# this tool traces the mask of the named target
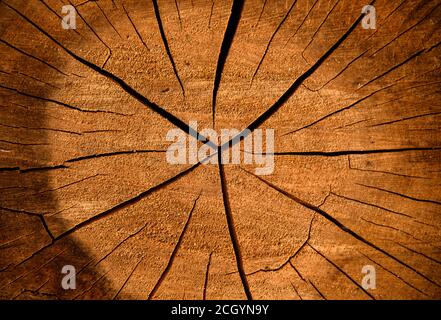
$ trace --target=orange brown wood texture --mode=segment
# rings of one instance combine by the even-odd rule
[[[377,29],[364,29],[361,24],[363,6],[371,2],[347,0],[191,0],[102,0],[96,1],[52,0],[0,0],[0,299],[441,299],[441,207],[440,74],[441,1],[375,1]],[[167,131],[187,125],[197,120],[199,128],[275,129],[273,174],[262,176],[254,174],[254,164],[170,164],[166,161]],[[62,29],[62,6],[72,4],[76,9],[76,29]],[[76,290],[64,290],[61,285],[65,264],[76,268]],[[362,268],[368,264],[376,269],[376,289],[364,289]]]

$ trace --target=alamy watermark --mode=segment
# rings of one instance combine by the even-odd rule
[[[365,5],[362,9],[362,13],[365,14],[361,22],[362,27],[365,29],[376,29],[376,10],[374,6],[372,5]]]
[[[274,129],[256,129],[252,131],[248,129],[241,130],[235,129],[220,129],[220,135],[213,129],[208,128],[201,130],[199,134],[209,140],[198,146],[197,121],[190,121],[189,126],[189,132],[186,133],[179,129],[172,129],[167,132],[166,140],[174,142],[168,148],[166,154],[166,159],[169,164],[195,164],[200,161],[203,164],[219,164],[219,157],[222,164],[251,164],[260,165],[255,170],[256,175],[268,175],[273,173],[274,169]],[[243,143],[243,150],[240,149]],[[220,151],[220,157],[217,156]]]
[[[370,265],[364,265],[361,271],[366,276],[363,276],[361,284],[363,289],[367,290],[372,289],[376,289],[376,271],[374,266]]]
[[[61,284],[62,288],[66,290],[75,290],[76,288],[76,270],[74,266],[70,265],[64,265],[61,271],[62,274],[66,274],[62,279]]]
[[[61,22],[62,28],[66,30],[69,29],[76,29],[76,10],[74,6],[70,5],[64,5],[62,8],[62,14],[64,15]]]

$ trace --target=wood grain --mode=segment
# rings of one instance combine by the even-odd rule
[[[375,1],[377,30],[363,30],[361,8],[369,2],[346,0],[160,0],[80,0],[0,0],[0,299],[441,299],[441,209],[440,71],[441,1]],[[197,121],[200,128],[275,129],[275,169],[272,175],[255,176],[254,165],[167,164],[167,132],[177,127],[187,132],[189,121]],[[77,9],[77,29],[65,31],[61,26],[61,7],[70,3]],[[61,285],[63,265],[73,265],[77,272],[77,290],[64,290]],[[365,264],[376,267],[377,288],[366,290],[361,286]]]

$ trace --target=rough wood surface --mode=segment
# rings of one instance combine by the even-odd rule
[[[76,31],[61,28],[61,8],[69,0],[0,0],[0,297],[4,299],[415,299],[441,299],[440,89],[441,1],[375,1],[377,29],[368,31],[360,26],[361,9],[367,2],[348,0],[251,0],[247,1],[213,0],[143,1],[127,0],[72,1],[78,11]],[[200,128],[243,128],[250,126],[275,129],[275,172],[269,176],[256,176],[251,165],[170,165],[165,160],[167,130],[197,120]],[[60,286],[63,265],[74,265],[77,271],[77,290],[65,290]],[[374,265],[377,273],[377,289],[365,290],[361,285],[363,265]]]

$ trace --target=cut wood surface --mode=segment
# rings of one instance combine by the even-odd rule
[[[362,8],[371,2],[348,0],[98,0],[2,0],[0,10],[0,299],[441,299],[441,138],[440,47],[441,1],[376,0],[377,29],[362,28]],[[199,129],[275,129],[273,174],[255,175],[256,164],[171,164],[166,161],[167,131],[178,128],[187,131],[190,121],[197,121]],[[76,9],[76,29],[62,29],[62,6],[72,4]],[[65,290],[61,285],[65,264],[76,268],[76,290]],[[362,284],[366,264],[376,268],[376,289],[366,289]]]

